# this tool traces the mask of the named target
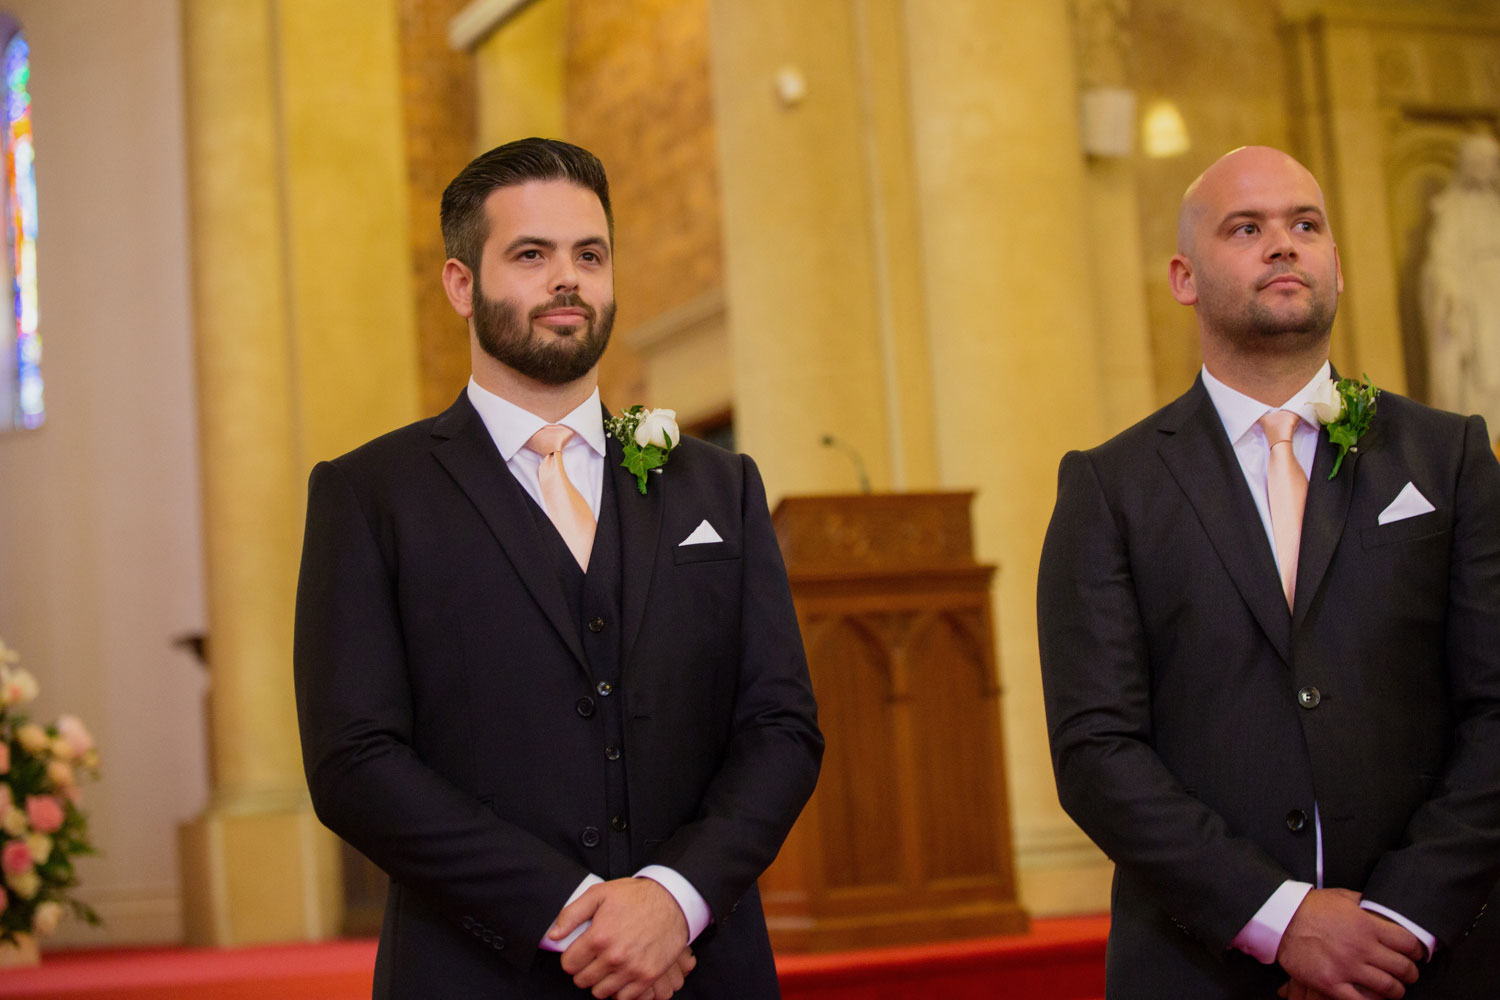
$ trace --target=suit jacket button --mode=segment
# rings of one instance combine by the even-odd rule
[[[1305,709],[1312,709],[1317,707],[1321,700],[1321,694],[1318,688],[1314,686],[1308,686],[1303,688],[1298,692],[1297,697],[1299,705]]]
[[[591,826],[583,829],[580,835],[580,841],[582,845],[588,848],[593,848],[598,846],[601,840],[600,831],[596,828]]]
[[[1286,824],[1289,830],[1295,833],[1301,832],[1306,827],[1307,821],[1307,815],[1302,809],[1293,809],[1286,815]]]
[[[607,760],[616,761],[620,759],[622,755],[620,748],[613,745],[606,746],[604,753]]]
[[[503,950],[505,946],[505,940],[501,937],[496,936],[491,943],[494,950]]]
[[[584,718],[589,718],[594,714],[595,708],[595,704],[592,698],[588,697],[582,697],[576,703],[575,707],[578,715]]]
[[[607,681],[599,681],[596,686],[596,693],[603,697],[607,697],[612,694],[613,688],[612,684]]]
[[[598,633],[604,630],[606,624],[604,619],[600,617],[594,617],[588,621],[587,626],[589,630],[594,633]]]
[[[616,832],[625,832],[628,828],[628,822],[626,818],[622,816],[616,816],[611,819],[611,828]]]

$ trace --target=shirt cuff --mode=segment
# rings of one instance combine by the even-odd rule
[[[543,950],[562,953],[590,926],[591,921],[585,921],[576,928],[566,937],[558,942],[544,935],[539,947]],[[563,908],[572,903],[593,885],[602,884],[604,880],[595,874],[590,873],[582,881],[566,901]]]
[[[1430,961],[1436,950],[1436,938],[1423,928],[1400,914],[1380,904],[1367,900],[1361,900],[1360,904],[1361,908],[1374,912],[1393,921],[1408,930],[1420,940],[1427,950],[1427,960]]]
[[[1296,911],[1313,887],[1310,883],[1288,879],[1275,891],[1231,942],[1233,947],[1268,965],[1275,963],[1280,941]]]
[[[659,865],[648,865],[636,873],[636,877],[649,878],[663,886],[677,902],[687,922],[689,944],[711,923],[712,914],[708,905],[701,895],[686,878],[672,868]]]

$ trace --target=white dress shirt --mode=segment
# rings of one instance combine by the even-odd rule
[[[468,398],[477,410],[508,469],[538,505],[545,510],[538,477],[542,457],[524,446],[548,421],[484,389],[471,377],[467,390]],[[597,387],[587,400],[556,422],[575,431],[562,450],[562,460],[569,480],[589,504],[597,522],[602,497],[606,447],[603,414]],[[689,943],[707,927],[712,917],[706,901],[684,876],[667,866],[648,865],[635,874],[660,883],[675,898],[687,921]],[[560,942],[544,938],[539,946],[546,950],[562,952],[590,926],[586,921]],[[565,907],[603,879],[590,872],[568,899]]]
[[[1313,378],[1280,406],[1268,406],[1224,384],[1203,367],[1201,377],[1223,425],[1249,487],[1263,525],[1273,558],[1277,557],[1267,489],[1270,446],[1259,421],[1266,413],[1282,409],[1297,412],[1301,419],[1293,433],[1293,452],[1304,474],[1310,478],[1320,427],[1312,403],[1317,388],[1331,377],[1331,365],[1326,361]],[[1280,886],[1235,937],[1232,945],[1266,964],[1274,963],[1281,939],[1292,918],[1313,884],[1289,879]],[[1425,944],[1429,957],[1437,946],[1434,936],[1401,915],[1377,903],[1362,901],[1361,906],[1391,919],[1412,932]],[[1320,815],[1314,802],[1314,825],[1317,887],[1323,887],[1323,852]]]

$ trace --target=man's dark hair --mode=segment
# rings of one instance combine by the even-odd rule
[[[458,260],[477,273],[488,232],[485,201],[494,190],[531,181],[566,180],[592,191],[599,198],[613,243],[613,219],[605,170],[599,159],[583,148],[557,139],[527,138],[501,145],[475,158],[447,186],[441,199],[440,220],[447,255]]]

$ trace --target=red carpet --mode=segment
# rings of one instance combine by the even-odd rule
[[[1104,995],[1104,944],[1108,926],[1107,917],[1036,920],[1027,935],[829,954],[784,956],[777,962],[785,1000],[1096,1000]],[[40,968],[0,970],[0,1000],[368,1000],[375,947],[373,940],[236,949],[110,949],[49,952]]]

